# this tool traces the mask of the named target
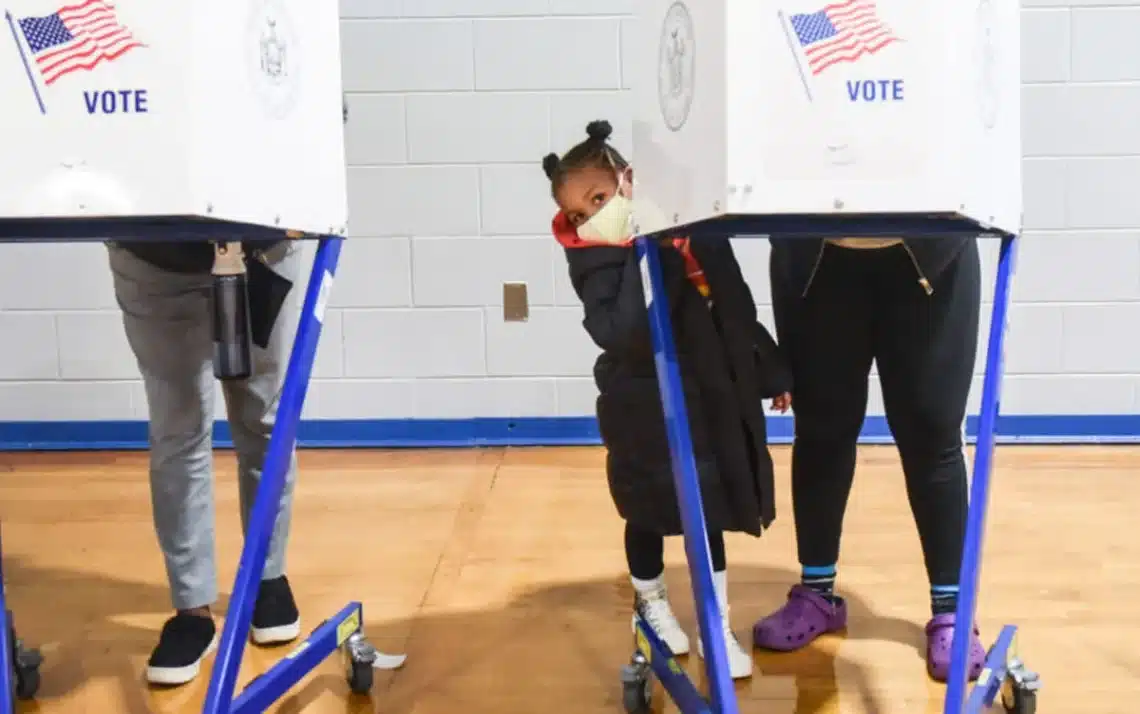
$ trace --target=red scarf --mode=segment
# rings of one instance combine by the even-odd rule
[[[691,242],[689,238],[677,238],[672,241],[674,246],[682,255],[684,259],[688,278],[696,287],[702,296],[707,299],[710,295],[710,289],[702,267],[693,254],[691,248]]]

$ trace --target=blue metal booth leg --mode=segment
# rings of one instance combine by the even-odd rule
[[[721,613],[714,589],[707,530],[683,392],[671,327],[668,296],[665,292],[657,243],[640,237],[637,247],[664,412],[675,484],[684,532],[684,538],[700,635],[705,657],[710,693],[707,702],[680,667],[667,647],[639,617],[637,621],[637,650],[631,663],[623,672],[624,705],[630,713],[648,711],[650,694],[650,671],[656,676],[683,714],[737,714],[738,707],[728,667],[726,645],[721,624]]]
[[[1000,402],[1000,393],[1004,367],[1004,347],[1017,242],[1014,236],[1004,236],[1002,240],[997,268],[971,486],[967,526],[959,584],[959,595],[952,651],[951,667],[944,710],[946,714],[976,714],[990,707],[1001,689],[1006,710],[1020,714],[1031,714],[1035,708],[1036,692],[1040,685],[1037,676],[1026,669],[1017,654],[1015,626],[1005,626],[988,652],[984,668],[974,688],[968,692],[968,656],[972,629],[977,607],[981,565]]]
[[[362,638],[362,611],[360,603],[350,603],[332,618],[324,622],[288,656],[253,682],[235,702],[234,695],[238,673],[279,504],[284,490],[286,472],[290,465],[328,297],[342,245],[340,238],[325,238],[319,242],[280,398],[277,417],[263,467],[263,472],[246,532],[244,545],[203,710],[204,714],[218,714],[262,712],[291,687],[339,647],[345,647],[347,672],[353,691],[363,692],[371,687],[373,663],[378,655]]]

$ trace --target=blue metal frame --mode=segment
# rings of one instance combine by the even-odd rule
[[[690,568],[692,588],[700,636],[703,643],[710,694],[707,706],[720,714],[736,714],[738,708],[728,665],[726,643],[722,633],[720,607],[714,592],[713,575],[706,525],[687,412],[671,327],[668,298],[662,277],[659,254],[656,243],[646,239],[638,239],[637,248],[648,311],[660,392],[663,404],[674,480],[683,527],[686,554]],[[695,707],[692,697],[695,688],[681,671],[662,678],[660,670],[670,658],[653,655],[649,663],[679,707],[683,702]],[[643,637],[661,646],[652,632],[639,618],[638,628]],[[681,709],[687,714],[695,710]]]
[[[681,712],[685,714],[712,714],[716,711],[700,693],[681,667],[668,647],[639,616],[635,636],[637,640],[638,650]],[[727,693],[732,694],[730,681]],[[729,701],[734,701],[730,695]]]
[[[1007,624],[1001,631],[987,655],[986,661],[975,686],[970,691],[965,706],[965,712],[981,712],[989,708],[993,703],[1009,673],[1009,667],[1016,649],[1016,627]],[[964,711],[961,709],[951,710],[948,703],[944,711]]]
[[[262,675],[235,702],[234,693],[244,647],[249,634],[253,610],[288,469],[290,465],[328,298],[328,291],[335,273],[342,245],[341,239],[325,238],[319,242],[280,398],[276,420],[263,466],[262,474],[249,522],[221,638],[203,708],[203,714],[220,714],[263,711],[302,677],[362,626],[359,603],[352,603],[318,629],[288,657]],[[341,638],[337,633],[345,622],[353,626],[345,627]]]
[[[233,714],[258,714],[283,696],[288,690],[339,648],[351,635],[360,630],[363,622],[362,605],[358,601],[347,605],[333,617],[320,625],[312,634],[269,670],[252,681],[233,702],[232,706],[226,710]]]
[[[663,643],[639,617],[637,629],[638,650],[683,714],[737,714],[738,708],[727,665],[726,644],[719,624],[720,613],[713,587],[707,531],[676,354],[656,239],[661,233],[636,240],[664,412],[701,638],[704,647],[710,696],[703,699]],[[952,651],[952,663],[944,709],[945,714],[978,714],[991,704],[1017,658],[1014,652],[1016,627],[1006,625],[988,653],[985,668],[972,691],[968,690],[967,655],[975,615],[1003,370],[1003,354],[1016,243],[1015,235],[1002,235],[996,279],[963,561],[960,576],[960,591]],[[840,235],[931,237],[980,234],[981,228],[959,217],[872,215],[836,218],[804,216],[728,217],[701,222],[686,229],[694,239],[710,235],[773,236],[816,238]]]
[[[1017,243],[1013,236],[1002,238],[997,269],[979,420],[962,563],[959,580],[959,591],[950,672],[944,710],[948,714],[978,712],[976,696],[967,700],[969,646],[976,611],[991,478],[1004,363],[1004,344]],[[1007,627],[1010,636],[998,638],[987,659],[995,657],[1005,663],[1016,629]],[[981,677],[975,692],[984,684]]]

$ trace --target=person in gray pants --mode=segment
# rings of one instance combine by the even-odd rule
[[[218,597],[215,551],[215,515],[211,436],[215,412],[215,381],[212,365],[213,342],[211,297],[214,248],[208,243],[108,243],[115,294],[123,316],[126,335],[143,377],[149,415],[150,481],[154,524],[164,557],[175,615],[167,620],[148,662],[147,679],[154,684],[174,685],[188,683],[198,675],[202,659],[217,646],[217,629],[210,609]],[[253,248],[246,246],[254,340],[252,377],[220,383],[238,462],[240,502],[243,528],[247,526],[274,422],[292,339],[294,310],[284,309],[300,268],[301,250],[294,240]],[[268,645],[290,642],[300,635],[300,618],[284,567],[296,465],[293,457],[252,619],[251,638],[255,644]]]

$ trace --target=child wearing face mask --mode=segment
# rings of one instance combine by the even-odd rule
[[[584,328],[602,351],[595,365],[598,422],[607,453],[607,479],[617,510],[625,521],[625,550],[635,595],[634,608],[677,656],[689,653],[690,641],[669,604],[664,578],[664,537],[682,533],[638,259],[632,244],[633,174],[628,162],[608,142],[611,126],[598,120],[587,127],[587,139],[562,156],[548,155],[542,163],[559,210],[551,228],[567,257],[571,282],[584,306]],[[758,321],[753,297],[741,273],[728,237],[692,241],[682,238],[662,240],[661,259],[707,522],[716,593],[722,612],[732,678],[751,677],[752,659],[732,633],[729,618],[724,530],[759,535],[774,519],[773,468],[767,445],[763,399],[773,399],[773,409],[783,412],[790,406],[790,376],[768,331]]]

